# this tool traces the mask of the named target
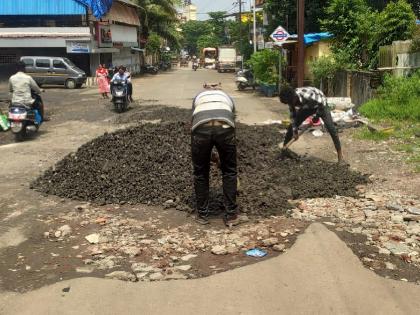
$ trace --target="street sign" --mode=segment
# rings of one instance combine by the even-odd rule
[[[278,26],[276,29],[270,36],[275,42],[280,43],[284,42],[288,39],[290,35],[282,26]]]

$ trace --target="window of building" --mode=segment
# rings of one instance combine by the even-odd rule
[[[23,61],[21,62],[26,63],[24,64],[28,67],[33,67],[34,65],[34,60],[32,59],[28,59],[26,58],[21,60]]]
[[[67,69],[67,67],[64,63],[63,61],[59,60],[53,60],[53,67],[57,69]]]
[[[11,64],[16,63],[17,59],[16,58],[16,54],[0,54],[0,64]]]
[[[37,59],[36,62],[36,66],[40,68],[50,68],[50,60],[48,59]]]

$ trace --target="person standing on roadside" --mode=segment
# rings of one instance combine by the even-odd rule
[[[108,78],[108,70],[104,67],[101,63],[96,71],[96,81],[98,85],[99,92],[105,100],[109,98],[108,93],[110,93],[110,88]]]
[[[226,212],[224,217],[224,221],[227,226],[232,226],[240,223],[238,215],[238,206],[236,201],[237,191],[237,157],[235,127],[235,106],[231,97],[221,90],[221,85],[220,84],[204,84],[205,91],[201,92],[194,98],[192,108],[192,137],[191,141],[192,153],[192,159],[194,170],[194,186],[196,198],[196,206],[197,214],[196,221],[201,224],[208,224],[209,210],[209,181],[210,163],[214,158],[212,155],[213,146],[217,149],[220,161],[220,165],[223,175],[223,189]]]

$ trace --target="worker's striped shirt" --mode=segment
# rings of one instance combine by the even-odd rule
[[[199,126],[213,120],[221,121],[234,128],[235,124],[234,118],[235,106],[233,101],[231,97],[224,92],[220,90],[206,90],[197,95],[194,99],[193,104],[192,126],[192,130],[194,130]]]
[[[295,90],[300,102],[300,105],[296,106],[289,105],[291,122],[294,129],[297,129],[299,126],[296,125],[296,117],[297,113],[296,111],[296,107],[306,110],[312,110],[314,113],[319,114],[323,111],[326,106],[327,108],[327,99],[322,91],[316,88],[312,87],[302,87]]]

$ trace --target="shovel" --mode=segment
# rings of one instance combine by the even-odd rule
[[[296,156],[292,156],[288,149],[293,143],[297,141],[297,139],[293,138],[288,142],[288,143],[281,148],[280,159],[283,159],[287,157],[294,158],[296,158]],[[304,129],[302,130],[298,133],[299,137],[303,135],[305,132],[309,130],[311,126],[309,125]]]

